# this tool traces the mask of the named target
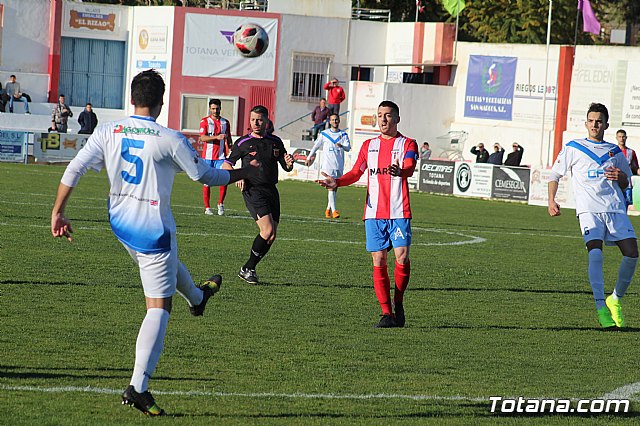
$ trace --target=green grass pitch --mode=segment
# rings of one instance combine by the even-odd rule
[[[639,380],[638,339],[640,328],[637,277],[623,303],[629,328],[627,332],[600,331],[586,274],[586,254],[572,209],[557,218],[547,217],[546,208],[510,203],[413,193],[412,275],[405,301],[408,325],[403,329],[373,329],[380,312],[372,287],[370,255],[364,250],[364,230],[361,217],[366,189],[353,187],[339,189],[340,220],[325,220],[326,191],[312,183],[286,181],[279,184],[283,214],[275,245],[257,269],[263,285],[251,286],[235,277],[257,232],[236,187],[229,187],[225,217],[203,215],[201,187],[182,174],[176,177],[172,202],[178,229],[179,254],[197,282],[219,272],[225,277],[222,289],[210,302],[203,318],[191,318],[185,301],[176,295],[162,358],[149,387],[170,418],[153,420],[178,424],[501,424],[634,423],[633,417],[612,414],[588,417],[548,415],[505,416],[490,413],[490,396],[543,398],[596,398]],[[139,412],[120,405],[120,392],[128,385],[133,364],[135,339],[146,309],[137,269],[109,229],[105,200],[108,189],[106,175],[89,172],[74,191],[67,212],[75,231],[73,243],[50,237],[50,212],[63,167],[1,164],[0,177],[0,424],[141,424],[150,421]],[[605,290],[612,291],[620,255],[616,248],[605,249]],[[640,230],[640,219],[633,217],[632,223]]]

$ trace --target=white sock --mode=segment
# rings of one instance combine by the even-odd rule
[[[331,210],[335,212],[336,210],[336,191],[328,191],[328,205]]]
[[[177,284],[177,292],[188,302],[189,306],[197,306],[203,301],[203,292],[195,284],[187,268],[180,261],[178,265]]]
[[[588,252],[588,274],[592,290],[596,305],[596,309],[599,309],[605,306],[604,293],[603,261],[603,254],[601,249],[593,249]]]
[[[619,267],[618,276],[617,280],[613,294],[613,298],[616,300],[624,296],[630,284],[634,274],[638,260],[638,258],[634,258],[623,256]]]
[[[136,392],[141,393],[146,391],[148,387],[148,381],[155,370],[163,348],[165,334],[170,314],[165,309],[157,308],[149,308],[142,324],[137,338],[136,347],[135,365],[130,384],[133,385]]]

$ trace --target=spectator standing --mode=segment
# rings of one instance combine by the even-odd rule
[[[13,105],[14,101],[22,101],[24,106],[25,114],[30,114],[29,109],[28,101],[25,95],[21,91],[20,83],[16,81],[16,75],[11,75],[9,80],[6,84],[5,88],[6,92],[9,97],[9,112],[13,113]]]
[[[81,134],[92,134],[98,123],[97,115],[93,112],[91,103],[87,103],[85,108],[80,114],[78,118],[78,122],[81,127],[78,133]]]
[[[319,100],[319,105],[315,107],[311,115],[311,118],[314,124],[312,131],[312,135],[314,140],[316,140],[319,132],[325,129],[327,120],[331,111],[327,106],[326,100],[323,98]]]
[[[328,91],[328,106],[330,110],[334,113],[339,115],[340,105],[346,98],[346,95],[343,88],[339,84],[338,80],[335,77],[330,80],[330,82],[324,85],[324,90]]]
[[[74,116],[69,106],[65,102],[65,97],[64,93],[59,95],[59,100],[52,112],[52,127],[49,129],[52,131],[56,131],[62,133],[67,133],[67,128],[68,118]]]
[[[513,166],[518,167],[520,166],[524,150],[518,143],[514,142],[512,146],[513,150],[512,152],[508,154],[507,158],[504,163],[504,165],[509,166]]]
[[[428,142],[424,142],[422,147],[420,149],[420,160],[429,160],[432,153],[430,146]]]
[[[639,165],[637,156],[634,150],[626,146],[627,136],[625,129],[621,129],[616,132],[616,139],[619,147],[627,160],[634,175],[638,174]]]
[[[494,151],[491,155],[490,153],[488,160],[488,163],[496,165],[502,165],[503,155],[505,151],[500,145],[500,144],[497,143],[493,145]]]
[[[485,148],[483,143],[479,143],[476,147],[472,147],[471,149],[471,153],[475,155],[476,155],[476,163],[487,163],[489,158],[489,154],[487,150]]]

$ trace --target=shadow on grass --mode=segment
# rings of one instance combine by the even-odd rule
[[[626,327],[622,329],[614,328],[605,329],[598,327],[580,327],[576,326],[572,327],[533,327],[509,325],[456,325],[416,326],[412,324],[407,326],[407,328],[426,329],[424,330],[442,329],[444,330],[449,329],[472,330],[476,329],[495,330],[530,330],[553,331],[593,331],[607,333],[636,333],[640,332],[640,328],[630,327]]]
[[[0,280],[0,285],[6,284],[29,285],[49,285],[56,286],[63,285],[86,286],[90,285],[89,283],[83,282],[59,281],[46,281],[24,280]]]
[[[47,367],[32,367],[5,365],[0,365],[0,378],[19,379],[64,379],[68,378],[81,379],[120,379],[127,380],[131,377],[132,369],[128,368],[101,368]],[[200,376],[196,377],[175,377],[163,375],[154,376],[154,381],[182,381],[205,382],[217,382],[217,379],[204,377]]]

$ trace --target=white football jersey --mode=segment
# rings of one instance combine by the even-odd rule
[[[587,212],[592,213],[626,213],[626,206],[623,193],[617,182],[609,180],[604,176],[605,169],[612,166],[619,168],[630,179],[632,173],[625,157],[617,145],[605,142],[596,142],[586,139],[581,139],[568,142],[560,152],[552,168],[553,172],[563,176],[571,171],[577,215]]]
[[[109,220],[113,231],[117,238],[133,250],[143,253],[159,253],[170,251],[176,228],[170,208],[170,196],[175,174],[182,169],[193,180],[207,180],[212,185],[226,184],[229,180],[229,172],[214,169],[205,164],[184,136],[178,132],[157,124],[152,117],[134,116],[97,127],[84,146],[68,166],[60,182],[73,188],[88,168],[98,171],[106,167],[110,188],[108,202]]]
[[[308,156],[311,157],[322,147],[323,154],[322,159],[321,170],[325,171],[336,170],[343,171],[344,167],[344,152],[350,151],[351,146],[347,133],[341,130],[334,132],[330,129],[328,129],[321,132],[318,136],[316,142]],[[342,148],[335,146],[339,142]]]

